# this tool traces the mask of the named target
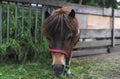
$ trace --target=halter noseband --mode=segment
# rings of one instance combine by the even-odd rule
[[[68,52],[64,51],[65,50],[55,49],[50,49],[50,52],[54,53],[58,53],[63,54],[67,56],[68,56]]]

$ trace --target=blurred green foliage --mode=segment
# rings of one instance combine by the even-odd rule
[[[38,15],[38,20],[36,32],[37,37],[35,39],[35,25],[36,13],[36,9],[34,8],[31,9],[31,18],[30,15],[28,5],[24,5],[28,7],[24,7],[24,28],[22,25],[22,10],[21,6],[23,5],[19,4],[18,3],[17,18],[17,22],[16,24],[15,17],[15,9],[16,5],[13,3],[9,3],[10,12],[9,13],[9,34],[8,32],[9,36],[9,39],[7,39],[7,8],[8,6],[5,2],[2,6],[2,11],[3,9],[2,13],[3,17],[1,18],[3,18],[2,23],[2,40],[3,40],[1,45],[0,46],[0,55],[1,59],[6,61],[7,59],[10,60],[10,55],[14,55],[12,56],[14,60],[25,62],[27,60],[38,61],[42,59],[44,59],[48,57],[49,57],[48,50],[48,44],[45,38],[42,36],[41,31],[41,27],[42,15],[39,9],[38,12],[39,10]]]
[[[117,0],[62,0],[63,1],[74,3],[79,3],[83,5],[87,5],[99,7],[114,8],[119,8],[120,4],[120,2],[117,2]],[[61,0],[60,0],[60,1],[61,1]]]

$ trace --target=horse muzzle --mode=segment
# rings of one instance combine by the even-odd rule
[[[64,72],[65,66],[61,64],[54,64],[53,66],[52,64],[52,69],[55,75],[58,76],[62,73]]]

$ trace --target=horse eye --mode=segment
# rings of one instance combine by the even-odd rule
[[[47,37],[47,40],[49,40],[51,39]]]
[[[68,40],[72,39],[72,36],[71,36],[67,38],[69,39]]]
[[[46,38],[49,42],[51,39],[50,37],[46,37]]]
[[[70,34],[67,36],[67,40],[69,40],[73,38],[73,36],[74,35]]]

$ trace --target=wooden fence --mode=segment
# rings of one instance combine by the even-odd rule
[[[17,23],[18,17],[17,15],[18,7],[21,7],[21,14],[22,20],[21,18],[22,31],[20,32],[23,32],[25,26],[24,21],[25,20],[24,17],[25,16],[24,12],[25,10],[29,11],[29,15],[31,18],[31,9],[34,9],[35,11],[35,28],[34,35],[36,40],[37,35],[36,30],[37,29],[39,28],[38,23],[38,14],[41,13],[42,21],[44,20],[44,14],[45,10],[47,10],[51,12],[54,8],[67,6],[75,10],[77,15],[76,15],[79,22],[80,30],[80,39],[76,46],[75,47],[73,51],[73,57],[96,54],[107,53],[118,51],[120,51],[120,14],[120,10],[115,10],[104,8],[100,8],[88,6],[86,6],[75,4],[68,3],[56,1],[57,0],[1,0],[0,3],[0,43],[2,43],[2,37],[3,39],[2,32],[2,11],[2,5],[6,4],[7,6],[7,13],[6,17],[7,21],[6,28],[6,37],[7,41],[9,40],[10,36],[9,37],[10,19],[10,8],[9,4],[12,3],[16,4],[14,9],[15,11],[14,15],[16,25]]]

